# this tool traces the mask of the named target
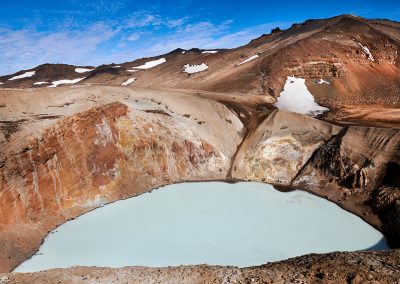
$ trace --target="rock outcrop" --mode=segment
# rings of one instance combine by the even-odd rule
[[[346,209],[358,215],[376,227],[381,228],[381,220],[384,221],[384,231],[393,245],[398,245],[398,221],[400,217],[395,202],[398,198],[400,185],[397,175],[400,163],[400,131],[392,129],[361,127],[342,127],[336,126],[297,114],[278,111],[274,111],[251,132],[245,138],[238,152],[232,165],[231,178],[239,180],[253,180],[275,184],[278,188],[289,187],[300,188],[331,200]],[[381,217],[380,221],[377,216]]]

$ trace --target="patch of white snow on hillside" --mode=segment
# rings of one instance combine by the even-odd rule
[[[202,54],[208,54],[206,53],[214,54],[218,52],[217,50],[205,50],[207,51],[203,51]]]
[[[131,69],[126,70],[129,72],[136,72],[140,70]]]
[[[127,86],[133,83],[136,79],[137,78],[129,78],[129,79],[122,83],[121,85],[123,86]]]
[[[310,93],[305,84],[305,79],[288,76],[283,90],[278,98],[277,102],[274,104],[278,109],[283,110],[299,113],[311,116],[315,116],[329,110],[328,108],[321,106],[316,103],[312,94]]]
[[[41,82],[35,82],[34,85],[39,85],[48,84],[48,82],[43,81]]]
[[[192,74],[204,71],[208,69],[208,65],[204,63],[197,65],[191,65],[187,64],[182,67],[183,68],[183,72],[185,72],[189,74]]]
[[[67,79],[61,80],[53,81],[51,86],[48,87],[56,87],[60,85],[67,84],[73,84],[77,83],[82,80],[86,78],[87,77],[82,77],[84,78],[70,79],[72,80]]]
[[[37,71],[29,71],[27,72],[26,72],[20,75],[15,76],[7,80],[14,80],[24,78],[32,77],[36,72]]]
[[[259,55],[257,54],[255,55],[254,55],[241,62],[238,64],[237,64],[238,66],[246,63],[255,59],[259,57]]]
[[[324,80],[324,79],[321,78],[321,79],[316,82],[319,84],[331,84],[329,82]]]
[[[357,42],[362,49],[369,60],[374,61],[374,58],[368,47],[363,45],[359,42]]]
[[[81,68],[75,68],[75,72],[78,73],[84,73],[89,72],[94,70],[95,69]]]
[[[147,62],[144,64],[140,66],[134,67],[132,68],[139,69],[149,69],[159,65],[166,62],[166,59],[165,58],[162,58],[152,61]]]
[[[0,85],[3,85],[5,83],[1,82],[0,81]]]
[[[183,49],[182,54],[185,54],[187,52],[184,50]]]
[[[116,65],[116,66],[111,67],[113,68],[119,68],[123,66],[120,65]]]

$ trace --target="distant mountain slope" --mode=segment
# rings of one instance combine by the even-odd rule
[[[81,79],[80,83],[119,85],[123,84],[141,87],[195,89],[228,93],[240,93],[266,96],[267,101],[274,102],[284,87],[287,76],[294,76],[307,79],[306,84],[318,103],[335,110],[345,105],[381,105],[387,107],[400,107],[400,60],[398,55],[400,50],[400,23],[384,20],[371,20],[349,15],[342,15],[328,19],[310,20],[300,24],[294,24],[289,29],[262,36],[241,47],[233,49],[206,51],[198,49],[185,50],[177,49],[167,54],[151,58],[144,58],[118,65],[114,64],[83,68],[94,69],[84,73],[75,72],[76,66],[53,64],[47,64],[6,76],[0,77],[1,88],[48,87],[52,81]],[[23,74],[29,71],[37,71],[30,77]],[[23,78],[9,80],[21,74]],[[75,83],[75,81],[63,81],[60,83]]]

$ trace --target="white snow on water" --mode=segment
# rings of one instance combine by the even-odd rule
[[[89,72],[94,70],[95,69],[81,68],[75,68],[75,72],[78,73],[84,73]]]
[[[253,60],[259,57],[259,55],[257,54],[255,55],[254,55],[241,62],[238,64],[236,65],[241,65]]]
[[[357,42],[364,52],[369,60],[374,61],[374,58],[368,47],[363,45],[359,42]]]
[[[37,71],[29,71],[27,72],[26,72],[20,75],[15,76],[7,80],[14,80],[24,78],[32,77],[36,72]]]
[[[217,50],[208,50],[201,52],[204,54],[211,53],[209,54],[214,54],[218,52]]]
[[[165,58],[162,58],[152,61],[147,62],[144,64],[140,66],[134,67],[132,68],[141,69],[147,69],[152,68],[166,62],[166,59]]]
[[[47,84],[49,83],[44,81],[42,82],[35,82],[34,85],[40,85]]]
[[[283,90],[274,105],[279,109],[303,114],[313,116],[315,116],[329,110],[328,108],[321,106],[316,103],[312,94],[310,93],[305,84],[305,79],[293,77],[288,76]]]
[[[208,69],[208,65],[204,63],[197,65],[191,65],[187,64],[182,67],[183,68],[183,72],[190,74],[196,73],[204,71]]]
[[[137,78],[129,78],[129,79],[122,83],[121,85],[123,86],[127,86],[133,83],[136,79]]]
[[[367,249],[373,247],[383,249],[388,248],[386,242],[381,233],[356,216],[326,200],[302,191],[295,191],[284,193],[277,191],[270,185],[252,182],[231,184],[219,182],[187,183],[171,185],[139,196],[110,204],[83,215],[62,225],[48,235],[37,254],[17,267],[14,272],[30,272],[53,268],[77,266],[106,266],[111,267],[136,266],[146,266],[157,267],[198,264],[247,266],[263,264],[270,261],[276,261],[310,253],[323,253],[335,251],[349,251]]]
[[[72,80],[67,79],[61,80],[53,81],[51,86],[47,86],[50,87],[56,87],[60,85],[67,84],[73,84],[77,83],[82,80],[86,78],[87,77],[82,77],[84,78],[70,79]]]
[[[319,84],[331,84],[329,82],[324,80],[324,79],[321,78],[321,79],[316,82]]]

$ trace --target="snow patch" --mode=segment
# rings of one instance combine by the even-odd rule
[[[257,54],[255,55],[254,55],[241,62],[238,64],[237,64],[238,66],[246,63],[255,59],[259,57],[259,55]]]
[[[53,81],[51,86],[48,87],[56,87],[60,85],[67,84],[73,84],[77,83],[82,80],[86,78],[87,77],[82,77],[84,78],[70,79],[72,80],[67,79],[61,80]]]
[[[0,81],[0,85],[3,85],[5,83],[1,82]]]
[[[14,80],[24,78],[32,77],[36,72],[37,71],[29,71],[27,72],[26,72],[23,74],[15,76],[7,80]]]
[[[121,85],[123,86],[127,86],[133,83],[136,79],[137,78],[129,78],[129,79],[122,83]]]
[[[190,74],[196,73],[204,71],[208,69],[208,65],[204,63],[197,65],[191,65],[187,64],[182,67],[183,68],[183,72]]]
[[[182,54],[185,54],[186,53],[185,49],[183,52],[182,50]]]
[[[208,54],[206,53],[213,54],[214,54],[218,52],[217,50],[205,50],[207,51],[203,51],[202,54]]]
[[[330,82],[326,81],[325,80],[321,78],[321,79],[316,82],[319,84],[330,84]]]
[[[310,93],[305,84],[305,79],[288,76],[285,84],[284,89],[281,93],[277,101],[274,105],[279,109],[303,114],[311,116],[315,116],[329,110],[328,108],[321,106],[316,103],[312,94]]]
[[[48,84],[48,82],[43,81],[41,82],[35,82],[34,85],[39,85]]]
[[[94,70],[95,69],[81,68],[75,68],[75,72],[78,73],[84,73],[89,72]]]
[[[134,67],[132,68],[139,69],[149,69],[166,62],[166,59],[165,58],[162,58],[152,61],[147,62],[144,64],[140,66]]]
[[[363,45],[359,42],[357,42],[364,52],[367,57],[368,60],[374,61],[374,58],[368,47]]]
[[[113,66],[112,68],[121,68],[123,66],[119,65],[115,65],[117,66]]]
[[[136,72],[140,70],[130,69],[126,71],[131,72]]]

